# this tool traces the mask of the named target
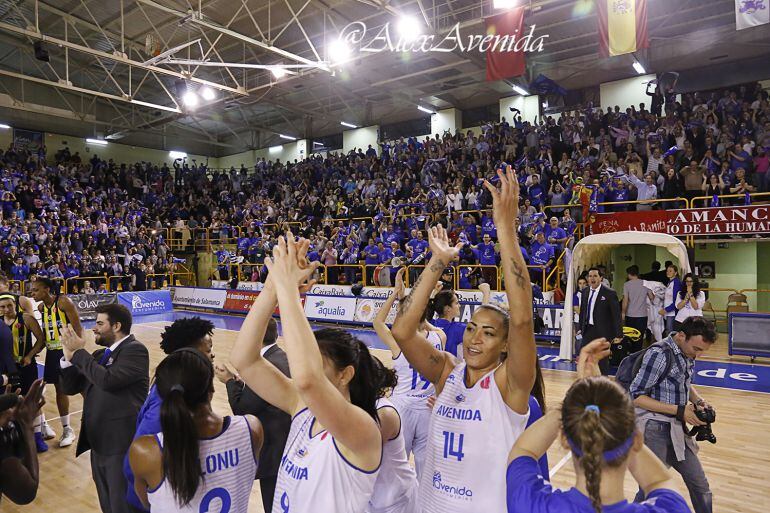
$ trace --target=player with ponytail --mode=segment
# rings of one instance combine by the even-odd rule
[[[609,354],[609,343],[604,339],[597,339],[581,349],[578,366],[578,379],[569,389],[560,408],[551,408],[545,416],[526,430],[519,438],[510,453],[507,477],[509,513],[549,512],[599,513],[610,510],[614,513],[684,513],[690,511],[681,495],[674,491],[669,472],[661,461],[644,445],[642,436],[636,431],[634,409],[630,396],[614,381],[600,375],[598,362]],[[554,490],[542,474],[536,462],[559,436],[561,431],[562,444],[572,452],[576,476],[575,487],[567,491]],[[627,469],[645,492],[647,500],[638,504],[625,501],[623,484]]]
[[[263,443],[263,430],[258,420],[252,416],[222,417],[212,411],[211,404],[214,372],[211,360],[197,349],[182,348],[169,355],[157,367],[155,379],[158,394],[162,401],[160,417],[162,431],[156,435],[141,436],[133,442],[129,451],[129,462],[135,477],[134,488],[142,504],[153,512],[173,512],[194,513],[208,510],[214,498],[228,505],[231,513],[246,513],[257,466],[257,459]]]
[[[253,304],[241,328],[230,359],[248,387],[270,404],[292,415],[292,423],[279,470],[272,511],[278,513],[334,512],[339,513],[363,513],[367,508],[383,458],[383,437],[380,430],[377,401],[394,382],[393,372],[375,363],[366,345],[342,329],[328,328],[313,332],[300,302],[300,293],[313,285],[308,281],[318,263],[308,264],[306,257],[309,241],[301,239],[297,242],[291,232],[280,238],[267,262],[269,273],[265,286]],[[261,355],[261,344],[268,321],[274,313],[276,306],[280,307],[281,323],[291,378],[285,376]]]

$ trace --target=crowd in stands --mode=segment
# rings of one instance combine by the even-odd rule
[[[230,279],[234,262],[261,264],[279,234],[288,228],[312,241],[310,257],[327,264],[388,265],[396,257],[417,264],[426,258],[427,241],[422,232],[430,223],[444,222],[453,240],[466,242],[459,264],[496,265],[499,259],[496,229],[490,213],[491,199],[480,183],[504,163],[516,168],[524,198],[518,221],[519,236],[534,278],[550,272],[562,251],[575,241],[577,226],[596,212],[684,207],[676,198],[710,197],[697,207],[749,202],[746,193],[770,191],[770,103],[758,83],[717,91],[676,95],[667,90],[650,91],[651,106],[617,106],[603,110],[591,107],[525,123],[516,111],[510,120],[485,124],[481,130],[405,138],[346,153],[315,154],[291,163],[261,159],[252,169],[213,170],[195,161],[175,161],[171,167],[144,162],[130,164],[101,160],[96,154],[88,161],[64,148],[49,156],[43,148],[33,153],[11,147],[2,154],[2,225],[0,229],[0,267],[13,280],[24,281],[37,274],[59,279],[110,275],[109,288],[154,287],[153,276],[167,273],[175,264],[166,236],[184,227],[212,242],[219,261],[219,278]],[[481,278],[494,282],[495,277],[460,269],[460,288],[473,288]],[[349,269],[332,278],[351,282],[364,278]],[[85,280],[74,280],[73,287],[86,288]],[[95,290],[106,280],[88,280]],[[717,196],[732,193],[739,197],[726,199]],[[221,243],[235,243],[235,249],[226,249]]]

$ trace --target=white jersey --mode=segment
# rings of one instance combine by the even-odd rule
[[[373,471],[365,471],[356,467],[346,460],[339,450],[334,437],[325,430],[320,431],[311,437],[311,432],[316,421],[309,409],[305,408],[293,417],[291,427],[280,465],[272,509],[272,513],[310,513],[323,512],[346,513],[361,513],[366,510],[379,471],[379,467]]]
[[[257,468],[248,421],[242,416],[225,417],[223,432],[211,439],[199,439],[199,453],[202,472],[202,477],[193,500],[181,508],[175,498],[169,482],[165,477],[161,484],[154,490],[148,490],[148,499],[153,513],[198,513],[202,511],[228,511],[232,513],[247,513],[249,498],[253,486]],[[155,435],[161,448],[163,443],[163,434]]]
[[[512,445],[525,429],[529,413],[522,415],[511,410],[505,403],[494,378],[494,371],[490,371],[469,390],[464,383],[466,364],[462,362],[456,366],[448,377],[431,413],[430,428],[425,468],[421,476],[419,491],[419,503],[421,513],[479,513],[506,513],[506,484],[507,458]]]
[[[394,361],[393,369],[395,370],[397,377],[397,385],[394,389],[391,398],[396,402],[399,409],[406,408],[415,408],[429,410],[426,400],[435,394],[435,388],[426,378],[421,375],[411,366],[402,352]],[[442,350],[441,339],[437,331],[428,331],[426,338],[437,349]]]
[[[405,447],[403,425],[395,439],[384,441],[383,448],[382,462],[367,509],[367,513],[412,513],[416,511],[417,491],[417,478],[414,470],[409,463]],[[388,399],[382,398],[377,401],[377,409],[391,408],[398,413],[398,411]]]

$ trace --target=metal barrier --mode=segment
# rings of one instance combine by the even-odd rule
[[[197,286],[197,280],[194,273],[190,272],[171,272],[170,275],[170,286],[178,285],[181,286]]]
[[[358,272],[360,272],[363,280],[365,277],[365,266],[361,264],[336,264],[325,266],[324,271],[325,283],[329,285],[340,285],[340,276],[344,276],[346,279],[346,285],[351,285],[357,282],[355,278]]]
[[[482,278],[488,283],[493,290],[501,291],[502,273],[500,266],[486,265],[464,265],[457,265],[457,272],[454,273],[454,290],[474,290],[478,288],[473,286],[468,289],[460,286],[460,278],[462,269],[478,269]],[[474,271],[470,271],[468,278],[469,280]]]
[[[105,282],[108,292],[110,288],[108,277],[106,273],[102,275],[96,276],[77,276],[65,279],[64,286],[64,294],[73,293],[70,284],[71,282],[85,284],[85,281],[93,281],[96,285],[95,290],[98,289],[98,285]],[[80,292],[80,287],[78,287],[78,291]]]
[[[152,273],[147,275],[147,282],[148,290],[153,290],[163,288],[168,283],[170,286],[171,280],[169,273]]]
[[[536,283],[535,277],[539,274],[542,276],[540,285],[542,292],[546,290],[547,283],[547,279],[546,266],[540,265],[527,265],[530,276],[531,281]]]
[[[709,206],[708,202],[712,200],[714,196],[699,196],[693,198],[691,202],[692,208],[704,208]],[[752,201],[756,199],[761,200],[766,200],[770,201],[770,192],[757,192],[753,193],[748,193]],[[720,205],[724,199],[738,199],[745,200],[745,194],[728,194],[726,195],[718,195],[717,197],[720,201]],[[702,206],[697,203],[702,201],[706,202]]]
[[[749,311],[759,313],[770,313],[770,289],[746,288],[748,289],[742,289],[737,292],[740,294],[746,295],[749,294],[756,294],[756,308],[752,309],[749,305]],[[767,302],[768,306],[768,310],[759,310],[759,293],[764,294],[768,294]],[[747,295],[747,302],[750,306],[749,299]]]

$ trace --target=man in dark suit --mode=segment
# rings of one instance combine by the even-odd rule
[[[256,416],[262,424],[265,436],[260,456],[256,479],[260,479],[260,487],[264,510],[269,512],[272,506],[278,471],[291,424],[291,417],[281,410],[269,404],[257,395],[223,365],[217,364],[215,370],[218,379],[226,384],[229,402],[234,414],[239,415],[251,414]],[[275,319],[270,319],[263,340],[262,356],[287,376],[290,376],[288,361],[285,352],[277,346],[277,325]]]
[[[580,298],[580,306],[579,323],[582,340],[581,347],[598,338],[605,338],[615,344],[619,343],[623,337],[620,307],[616,292],[602,284],[602,273],[598,268],[592,267],[588,274],[588,286],[582,290]],[[605,358],[600,364],[600,368],[603,374],[609,374],[609,363]]]
[[[130,311],[121,304],[106,304],[96,307],[97,319],[93,330],[97,344],[104,347],[91,354],[85,350],[85,340],[77,335],[69,324],[62,332],[63,352],[61,382],[64,392],[69,395],[84,393],[84,400],[81,428],[77,446],[76,457],[91,449],[92,476],[96,486],[102,513],[130,513],[135,510],[125,501],[127,484],[122,471],[123,458],[132,442],[138,412],[147,396],[149,384],[149,357],[147,348],[130,334],[132,319]]]

